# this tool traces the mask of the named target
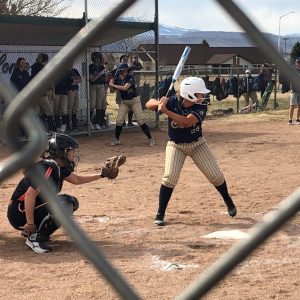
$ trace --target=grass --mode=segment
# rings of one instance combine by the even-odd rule
[[[237,113],[237,99],[231,96],[224,100],[218,101],[211,97],[211,103],[208,108],[208,116],[212,116],[211,111],[219,109],[226,109],[231,108],[234,110],[234,114],[240,118],[245,118],[249,119],[254,118],[257,120],[261,119],[263,120],[267,119],[271,121],[287,121],[288,117],[289,101],[289,93],[282,94],[281,92],[277,92],[276,101],[278,107],[274,110],[274,93],[272,93],[267,106],[264,111],[253,111],[250,113]],[[239,99],[239,109],[243,108],[245,105],[245,103],[242,95]],[[258,92],[258,98],[260,102],[260,96]]]

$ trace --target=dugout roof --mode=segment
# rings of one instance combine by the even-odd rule
[[[0,16],[0,45],[24,45],[47,46],[64,46],[85,24],[84,19],[57,18],[49,17],[16,16]],[[140,22],[114,21],[114,25],[100,38],[94,41],[93,45],[89,45],[97,47],[105,45],[130,37],[152,30],[154,30],[154,23]]]

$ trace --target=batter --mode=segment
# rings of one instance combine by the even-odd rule
[[[155,224],[160,226],[165,225],[164,219],[167,206],[180,175],[186,157],[190,156],[198,168],[215,187],[221,195],[227,207],[229,215],[232,217],[236,216],[237,210],[229,194],[226,182],[223,174],[218,165],[216,160],[205,139],[202,135],[202,122],[204,121],[207,111],[207,106],[205,103],[205,96],[211,91],[206,88],[203,79],[195,77],[188,77],[183,80],[180,85],[180,96],[163,97],[159,100],[151,99],[146,103],[146,107],[151,110],[156,110],[168,116],[168,130],[169,140],[166,147],[165,168],[159,195],[159,206],[155,220]]]

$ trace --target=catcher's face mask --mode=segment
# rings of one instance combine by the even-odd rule
[[[73,170],[76,170],[78,164],[80,159],[79,151],[76,149],[67,149],[66,152],[66,156],[69,161],[70,161],[70,165],[72,165]]]

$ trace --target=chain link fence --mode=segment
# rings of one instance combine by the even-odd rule
[[[40,188],[42,196],[48,200],[51,209],[84,255],[93,263],[96,268],[119,294],[123,299],[140,299],[140,297],[104,256],[101,251],[72,220],[64,212],[58,202],[52,186],[45,181],[39,169],[34,166],[34,162],[41,152],[45,141],[45,134],[40,128],[40,123],[35,113],[29,108],[39,96],[58,75],[66,72],[68,66],[81,56],[86,55],[86,50],[94,38],[110,28],[113,20],[119,16],[136,1],[130,0],[108,2],[114,3],[100,19],[92,21],[88,27],[77,35],[63,48],[55,55],[55,60],[50,61],[48,67],[43,69],[32,82],[17,95],[9,86],[6,81],[1,75],[0,88],[3,105],[7,107],[5,111],[5,117],[7,144],[13,154],[0,164],[0,182],[21,169],[28,170],[30,179]],[[263,221],[252,229],[249,237],[236,245],[213,265],[208,268],[200,277],[178,296],[178,299],[199,299],[218,283],[225,276],[262,243],[300,210],[300,191],[298,190],[282,202],[278,210],[266,216]],[[231,14],[254,42],[275,62],[280,70],[292,83],[300,91],[299,78],[295,72],[282,58],[242,11],[232,1],[218,0],[217,2]],[[153,74],[147,73],[140,73],[140,84],[143,88],[141,92],[148,95],[142,96],[146,99],[153,91]],[[19,124],[14,120],[20,120],[29,135],[29,142],[20,150],[17,137],[17,128]],[[109,106],[113,106],[115,101],[115,95],[108,95]],[[14,59],[25,51],[10,50],[10,54],[15,55]],[[8,73],[11,65],[7,63],[4,68]],[[59,49],[53,49],[49,54],[54,55]],[[94,1],[100,4],[104,5],[104,1]],[[82,64],[85,59],[79,60]],[[84,77],[84,67],[82,73]]]
[[[102,131],[113,130],[114,128],[120,100],[119,92],[110,93],[108,87],[108,76],[111,71],[117,68],[121,57],[125,55],[129,58],[128,65],[134,56],[139,56],[140,52],[137,49],[140,44],[155,44],[155,1],[151,0],[143,0],[137,2],[117,18],[119,28],[118,30],[122,31],[122,26],[127,27],[124,30],[123,39],[118,40],[112,38],[115,42],[108,44],[88,47],[82,52],[78,54],[72,63],[73,68],[77,69],[82,78],[78,92],[79,96],[78,107],[76,114],[76,120],[79,131],[73,130],[71,115],[69,117],[66,130],[70,135],[87,134],[92,134],[99,131],[93,128],[97,121],[95,119],[96,111],[91,115],[91,103],[89,77],[89,67],[92,63],[92,54],[96,52],[103,54],[105,62],[106,82],[105,87],[107,103],[107,108],[105,114],[105,126],[101,127]],[[31,75],[32,71],[32,67],[41,53],[48,54],[50,62],[62,48],[62,46],[32,45],[0,45],[0,73],[4,82],[9,85],[12,74],[18,58],[24,58],[28,64],[27,70]],[[59,17],[82,18],[82,23],[88,23],[90,19],[94,19],[103,16],[121,1],[76,1],[70,6],[66,5],[66,8]],[[135,77],[138,87],[138,91],[142,98],[143,104],[145,101],[145,97],[149,96],[150,84],[152,90],[155,85],[155,74],[149,74],[136,72]],[[48,94],[49,101],[54,111],[55,129],[51,128],[46,116],[44,122],[46,131],[59,131],[62,123],[62,117],[57,106],[58,101],[53,93]],[[5,107],[3,100],[0,100],[0,141],[4,143],[3,115]],[[144,116],[147,122],[154,127],[157,123],[157,117],[155,113],[144,110]],[[142,34],[136,34],[136,27],[141,23],[149,24],[150,30],[141,29]],[[58,73],[55,79],[51,84],[54,92],[59,76]],[[46,22],[55,22],[54,18]],[[111,30],[111,35],[114,35],[115,31]],[[66,1],[60,5],[68,4]],[[37,22],[40,20],[34,20],[30,22]],[[143,69],[149,69],[146,65]],[[129,28],[126,24],[130,24]],[[142,76],[143,80],[139,80]]]

